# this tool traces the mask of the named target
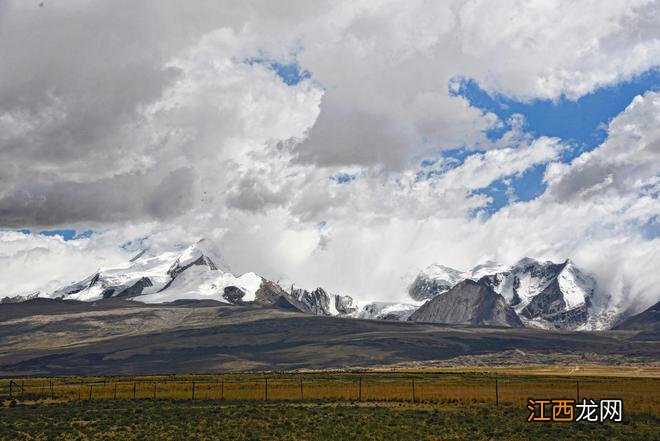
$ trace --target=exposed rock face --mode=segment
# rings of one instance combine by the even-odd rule
[[[568,260],[561,264],[546,263],[544,267],[532,262],[522,269],[537,279],[544,282],[539,285],[540,293],[527,292],[519,295],[520,287],[516,288],[515,282],[520,280],[516,274],[514,277],[513,304],[522,318],[546,323],[551,327],[566,329],[575,328],[585,324],[589,317],[589,310],[595,287],[595,281],[581,272]],[[515,303],[516,298],[522,298],[522,302]]]
[[[316,315],[331,315],[330,304],[330,297],[323,288],[320,287],[310,292],[306,290],[293,289],[291,294],[295,300],[297,300],[303,307],[303,311],[312,313]]]
[[[28,301],[34,299],[38,298],[39,294],[39,292],[35,292],[35,293],[24,295],[7,296],[0,299],[0,304],[20,303]]]
[[[415,279],[408,290],[409,296],[416,301],[421,301],[430,299],[449,290],[454,285],[465,278],[465,275],[459,271],[442,265],[434,264],[422,271]]]
[[[432,298],[449,290],[453,285],[443,280],[434,280],[429,278],[425,275],[418,275],[409,288],[409,296],[413,299],[417,301],[427,300]]]
[[[442,295],[437,296],[423,305],[409,317],[410,321],[438,323],[481,325],[516,327],[524,327],[523,323],[512,308],[508,305],[505,299],[485,284],[468,280],[461,282]]]
[[[127,286],[118,286],[106,288],[103,292],[102,295],[103,298],[117,297],[132,297],[139,296],[145,288],[153,286],[153,284],[148,277],[142,277],[132,284]]]
[[[297,312],[302,312],[299,308],[292,303],[290,297],[280,296],[271,306],[281,309]]]
[[[352,297],[332,294],[326,292],[323,288],[319,287],[312,291],[310,291],[292,286],[289,295],[289,301],[299,309],[304,312],[315,314],[316,315],[351,316],[358,312],[358,306]]]
[[[278,301],[280,297],[289,298],[289,294],[284,290],[276,283],[269,280],[263,279],[261,284],[255,295],[255,303],[265,305],[273,305]]]
[[[245,295],[244,291],[238,287],[234,286],[226,286],[223,291],[224,292],[223,297],[229,302],[233,304],[240,303]]]
[[[97,283],[100,277],[100,273],[96,273],[81,281],[55,291],[54,296],[55,297],[64,299],[72,295],[80,293],[82,291],[87,290],[93,286]]]
[[[338,313],[342,315],[347,315],[355,313],[358,309],[357,305],[354,301],[352,297],[348,296],[343,296],[338,295],[334,296],[335,308]]]
[[[571,307],[567,303],[557,277],[555,277],[540,293],[533,297],[525,307],[520,310],[520,315],[525,318],[530,319],[540,319],[550,323],[557,328],[570,328],[578,326],[585,323],[588,317],[588,308],[590,304],[589,296],[585,298],[584,303]]]
[[[660,333],[660,300],[659,302],[640,313],[629,317],[614,327],[615,330],[634,330]]]
[[[204,266],[208,266],[212,270],[218,270],[218,269],[214,262],[208,257],[204,255],[200,255],[199,257],[194,260],[190,262],[183,263],[178,259],[167,272],[173,279],[179,274],[191,267],[197,265]]]

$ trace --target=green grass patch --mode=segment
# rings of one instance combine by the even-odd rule
[[[398,403],[350,403],[342,402],[294,403],[259,403],[255,402],[223,403],[208,401],[127,401],[113,402],[108,401],[74,402],[45,405],[4,407],[0,409],[0,440],[272,440],[338,440],[507,440],[605,440],[658,439],[659,419],[648,414],[625,415],[623,423],[565,423],[543,424],[526,422],[527,412],[519,407],[482,405],[469,406]]]

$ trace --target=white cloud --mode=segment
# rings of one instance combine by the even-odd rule
[[[0,268],[2,268],[0,280],[0,298],[16,295],[28,295],[37,291],[48,292],[69,283],[75,282],[89,275],[100,267],[118,265],[130,257],[116,245],[114,236],[104,239],[102,235],[92,239],[83,239],[65,242],[59,235],[51,237],[13,232],[0,232]]]
[[[209,1],[183,6],[180,1],[47,2],[43,8],[21,1],[0,2],[0,56],[8,67],[0,75],[0,228],[92,227],[106,232],[85,241],[67,242],[3,232],[1,279],[8,281],[0,289],[23,292],[54,279],[81,274],[125,255],[116,247],[125,241],[147,235],[150,245],[162,247],[204,236],[217,240],[227,259],[239,271],[255,270],[273,278],[284,275],[305,285],[319,284],[362,298],[399,299],[405,287],[405,275],[434,261],[465,268],[487,258],[511,262],[525,255],[558,259],[572,255],[589,269],[600,272],[606,287],[622,297],[651,299],[650,267],[658,262],[657,241],[641,237],[640,226],[658,212],[658,97],[651,93],[639,98],[609,125],[608,141],[567,165],[557,162],[563,147],[560,140],[524,134],[520,118],[509,122],[513,129],[495,144],[484,137],[484,130],[504,124],[449,92],[453,77],[472,77],[489,91],[523,99],[577,97],[659,65],[658,1],[560,3],[551,1],[379,2],[260,2],[249,4]],[[521,175],[532,166],[546,164],[547,193],[531,202],[515,202],[487,220],[470,218],[469,213],[488,204],[488,197],[472,192],[495,181]],[[300,63],[313,77],[288,87],[266,64],[246,61],[258,58]],[[439,151],[462,146],[479,150],[459,166],[438,156]],[[356,175],[355,181],[341,185],[329,178],[341,172]],[[434,165],[420,170],[418,161],[431,155],[440,158]],[[418,172],[432,174],[420,180]]]

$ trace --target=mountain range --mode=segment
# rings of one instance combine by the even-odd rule
[[[487,262],[468,271],[461,271],[438,264],[431,265],[418,274],[408,288],[409,303],[374,302],[366,303],[356,301],[350,296],[330,293],[321,287],[309,290],[293,286],[286,287],[251,272],[234,276],[222,257],[214,253],[208,241],[201,240],[192,245],[178,250],[162,252],[141,251],[123,265],[98,270],[84,279],[47,293],[3,299],[3,302],[22,300],[35,296],[91,302],[111,298],[118,298],[150,304],[159,304],[185,300],[211,300],[237,305],[254,305],[284,309],[317,315],[367,319],[493,326],[580,330],[609,329],[619,322],[622,315],[620,311],[603,309],[595,298],[597,294],[595,279],[581,270],[569,259],[561,263],[545,262],[525,258],[510,266]]]
[[[499,312],[510,315],[512,311],[520,320],[507,320],[508,326],[520,326],[567,329],[604,329],[610,327],[617,314],[603,314],[599,308],[594,308],[593,300],[596,293],[596,280],[578,268],[568,259],[562,263],[540,262],[530,258],[525,258],[510,266],[505,266],[490,262],[478,266],[467,272],[463,272],[441,265],[431,265],[420,273],[409,287],[409,296],[416,300],[430,300],[423,309],[427,310],[432,306],[448,303],[447,294],[454,298],[462,298],[466,296],[459,294],[467,288],[462,282],[469,280],[479,285],[483,299],[488,299],[497,306]],[[463,317],[453,316],[454,321],[464,323],[485,324],[467,310]],[[431,321],[446,320],[445,316],[434,317],[427,314],[423,317]],[[446,306],[435,309],[446,310]]]

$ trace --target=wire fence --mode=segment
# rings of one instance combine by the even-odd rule
[[[285,377],[273,376],[238,378],[216,376],[190,377],[169,376],[165,377],[114,378],[82,377],[12,379],[0,380],[0,399],[26,401],[161,400],[273,401],[305,401],[310,400],[488,403],[498,405],[523,405],[528,398],[543,399],[588,399],[619,398],[624,401],[627,411],[640,411],[660,415],[660,378],[588,378],[474,377],[427,375],[359,375],[311,376],[301,375]]]

